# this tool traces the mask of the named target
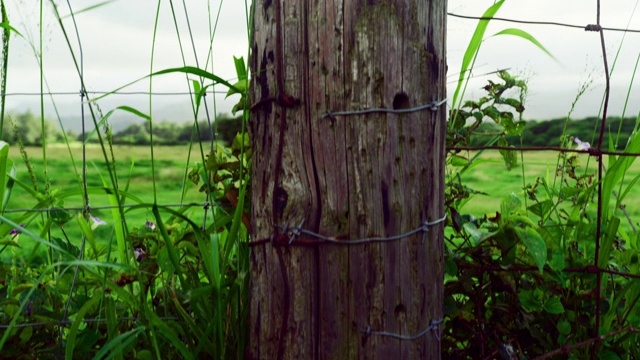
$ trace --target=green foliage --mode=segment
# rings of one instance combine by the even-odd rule
[[[465,212],[465,206],[472,197],[484,195],[463,180],[472,169],[485,161],[476,155],[468,156],[452,152],[447,157],[448,170],[445,202],[450,220],[445,231],[445,321],[442,347],[446,358],[470,359],[489,356],[509,344],[521,358],[532,358],[603,335],[607,338],[599,344],[598,353],[614,358],[637,357],[638,333],[625,331],[614,336],[609,334],[618,330],[640,325],[639,287],[636,280],[602,274],[601,293],[597,294],[598,283],[596,269],[634,274],[638,274],[638,236],[624,222],[619,210],[639,177],[624,180],[635,157],[610,157],[603,182],[603,216],[598,261],[595,265],[595,242],[597,227],[597,183],[594,169],[583,162],[585,156],[565,153],[557,154],[555,175],[530,179],[522,185],[521,192],[505,194],[498,208],[479,217]],[[478,101],[471,101],[458,113],[465,119],[451,129],[448,140],[456,144],[487,144],[487,131],[478,122],[488,116],[492,131],[491,137],[506,147],[512,141],[523,144],[526,133],[542,134],[541,125],[547,131],[555,127],[558,132],[551,132],[563,146],[571,147],[577,123],[571,121],[566,128],[555,121],[535,123],[533,127],[515,128],[514,134],[507,134],[510,125],[497,121],[485,111],[491,95]],[[612,136],[612,141],[625,145],[624,152],[636,152],[640,142],[633,133],[626,142]],[[585,346],[579,346],[570,353],[571,358],[588,358],[590,349]],[[498,92],[511,82],[503,78],[504,83],[496,85],[492,80],[485,89],[490,93]],[[596,296],[600,296],[600,328],[595,327]],[[517,113],[523,103],[511,102],[509,107]],[[594,119],[578,125],[593,130]],[[592,134],[580,133],[584,140],[591,140]],[[622,128],[636,128],[636,124],[624,123]],[[499,119],[514,118],[502,111]],[[617,129],[621,120],[614,121],[610,128]],[[509,161],[505,161],[507,171],[514,165]]]
[[[63,138],[62,134],[58,127],[49,119],[44,119],[44,132],[41,130],[41,121],[40,117],[35,115],[29,110],[23,113],[17,113],[9,114],[8,119],[11,121],[5,121],[2,127],[2,140],[12,144],[18,144],[18,137],[20,137],[24,145],[41,145],[42,135],[44,133],[46,137],[48,142],[62,142]]]
[[[525,128],[525,122],[521,120],[524,109],[523,103],[527,88],[525,82],[514,77],[505,71],[501,71],[497,74],[503,83],[495,83],[490,80],[488,85],[483,88],[488,93],[477,101],[466,101],[460,109],[451,111],[451,116],[447,137],[447,147],[466,146],[471,142],[472,136],[478,137],[478,129],[487,118],[493,121],[492,132],[482,134],[491,136],[490,144],[497,141],[499,146],[507,146],[506,136],[520,136]],[[510,169],[517,163],[517,159],[511,151],[500,150],[508,169]],[[509,97],[505,94],[512,90],[518,91],[518,98]],[[513,111],[517,113],[519,117],[514,116]]]
[[[188,144],[194,141],[209,142],[215,140],[224,144],[230,145],[237,133],[241,131],[242,127],[242,116],[235,117],[231,118],[222,114],[218,114],[215,119],[215,126],[216,132],[214,135],[209,129],[209,125],[207,121],[198,121],[198,128],[201,129],[199,137],[194,132],[195,125],[190,123],[182,124],[178,124],[171,122],[160,122],[153,125],[154,144],[161,145],[177,145]],[[131,123],[124,129],[117,132],[113,135],[113,144],[120,145],[142,145],[146,146],[150,145],[150,127],[148,122],[143,123]],[[93,136],[88,135],[87,143],[97,143],[100,141]]]

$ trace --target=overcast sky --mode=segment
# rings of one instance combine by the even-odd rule
[[[595,32],[551,26],[539,26],[492,21],[476,62],[476,75],[506,68],[528,80],[529,86],[525,117],[529,119],[546,119],[566,116],[582,84],[590,83],[589,89],[577,104],[574,117],[598,115],[604,87],[604,79],[599,35]],[[149,74],[151,70],[151,50],[157,1],[145,0],[130,1],[120,0],[75,16],[82,45],[85,83],[89,91],[109,91]],[[244,1],[240,0],[209,0],[173,1],[178,27],[177,31],[172,17],[170,1],[161,1],[153,71],[183,65],[177,32],[180,36],[187,65],[197,65],[187,25],[184,4],[186,4],[199,66],[210,69],[212,60],[214,73],[228,79],[234,79],[233,56],[247,56],[247,39]],[[37,62],[29,43],[39,47],[39,1],[13,0],[7,2],[11,24],[28,39],[12,36],[7,93],[39,92],[39,74]],[[583,26],[596,22],[596,0],[507,0],[496,16],[525,20],[564,22]],[[79,92],[80,83],[70,52],[50,4],[46,1],[43,21],[44,73],[52,92]],[[606,48],[611,65],[618,50],[619,56],[612,79],[610,115],[621,115],[640,48],[640,34],[629,33],[623,41],[623,33],[605,32]],[[448,31],[449,97],[452,97],[463,54],[478,21],[448,17]],[[634,11],[639,0],[602,1],[602,26],[640,29],[640,17]],[[156,120],[192,120],[190,104],[186,95],[153,97],[153,113]],[[99,101],[104,113],[119,105],[129,105],[149,113],[149,97],[142,95],[114,95]],[[63,118],[77,129],[80,105],[78,95],[58,95],[53,98]],[[479,17],[495,1],[481,0],[449,0],[449,12]],[[153,78],[153,92],[186,92],[188,87],[185,77],[177,74]],[[541,42],[556,58],[557,62],[523,39],[509,36],[488,37],[506,28],[517,28],[527,31]],[[39,97],[17,95],[7,98],[8,110],[39,109]],[[640,108],[638,85],[634,85],[631,90],[626,116],[636,116]],[[479,97],[488,76],[479,76],[470,82],[467,97]],[[237,98],[225,101],[222,94],[217,97],[217,112],[229,112]],[[71,18],[66,17],[64,23],[76,53],[79,49]],[[71,0],[75,12],[103,0]],[[149,91],[149,82],[145,80],[123,91]],[[212,57],[208,59],[210,44],[210,27],[218,20],[217,29],[212,45]],[[66,1],[56,1],[63,16],[70,13]],[[46,100],[47,116],[53,118],[52,101]]]

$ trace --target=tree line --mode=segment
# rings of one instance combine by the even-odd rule
[[[595,143],[601,120],[596,117],[589,117],[580,120],[561,118],[549,120],[528,120],[521,137],[507,137],[508,143],[515,146],[560,147],[563,137],[574,136],[586,142]],[[210,141],[213,135],[218,140],[230,144],[237,133],[241,131],[242,118],[219,114],[215,122],[215,136],[207,121],[199,121],[197,130],[193,122],[181,124],[170,122],[153,123],[154,143],[160,145],[177,145],[186,144],[192,141]],[[11,144],[18,144],[18,137],[26,146],[37,146],[41,144],[42,128],[43,123],[48,143],[62,143],[64,139],[63,133],[54,121],[46,119],[42,123],[40,117],[29,111],[21,113],[13,113],[4,121],[2,139]],[[614,140],[612,146],[618,150],[623,150],[629,138],[638,125],[638,119],[632,118],[608,117],[603,147],[608,148],[610,138]],[[130,124],[122,130],[112,133],[113,144],[130,145],[150,145],[150,127],[148,122],[137,122]],[[493,135],[501,131],[500,126],[492,121],[485,121],[477,130],[471,142],[471,146],[484,146]],[[82,141],[82,135],[71,130],[66,133],[69,141]],[[93,137],[88,141],[97,143],[97,138]]]
[[[237,133],[241,131],[242,123],[242,116],[234,117],[220,113],[216,118],[213,129],[206,120],[199,120],[197,128],[194,122],[179,124],[172,122],[158,122],[153,124],[154,145],[177,145],[186,144],[192,141],[210,141],[213,136],[217,140],[230,144]],[[2,140],[11,144],[21,143],[27,146],[37,146],[42,144],[43,125],[47,143],[64,143],[65,136],[57,123],[50,119],[42,119],[29,110],[22,113],[12,113],[6,117],[2,127]],[[150,145],[150,122],[137,122],[129,124],[126,128],[112,133],[112,143],[122,145]],[[69,141],[83,141],[83,135],[72,130],[68,130],[65,135]],[[98,142],[97,136],[92,136],[88,142]]]
[[[578,138],[582,141],[595,145],[601,122],[600,118],[594,117],[588,117],[580,120],[561,118],[549,120],[526,120],[526,126],[521,136],[507,136],[507,142],[511,145],[518,147],[557,147],[570,137]],[[638,119],[629,117],[623,119],[619,117],[607,117],[606,129],[602,144],[603,148],[609,148],[609,141],[612,140],[612,147],[617,150],[623,150],[630,136],[638,125]],[[490,121],[485,121],[474,134],[479,135],[472,139],[471,146],[481,146],[486,145],[493,135],[501,132],[500,125]]]

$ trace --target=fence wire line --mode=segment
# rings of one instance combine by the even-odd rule
[[[51,96],[76,95],[90,94],[95,95],[102,95],[106,94],[115,95],[167,95],[173,96],[184,95],[196,95],[196,92],[188,92],[184,91],[182,92],[138,91],[83,91],[85,92],[79,91],[63,91],[59,92],[24,92],[0,93],[0,97],[3,96],[44,96],[42,95]],[[211,90],[203,93],[203,95],[212,94],[227,94],[226,91],[217,90],[211,91]]]
[[[321,119],[329,118],[335,121],[335,116],[341,116],[362,115],[374,113],[385,113],[402,114],[416,112],[428,109],[432,111],[437,111],[440,106],[446,103],[447,99],[445,99],[438,101],[434,101],[427,104],[421,105],[416,107],[399,109],[377,108],[372,108],[360,110],[332,112],[329,108],[325,114],[321,115]]]
[[[439,329],[444,320],[440,319],[438,320],[432,320],[427,328],[414,335],[400,335],[400,334],[383,331],[372,331],[371,326],[367,326],[367,328],[362,331],[365,336],[377,335],[378,336],[385,336],[395,338],[400,340],[409,341],[415,340],[422,337],[428,333],[428,332],[433,331],[435,336],[438,341],[440,341]]]
[[[587,154],[596,157],[602,155],[611,155],[625,157],[640,157],[640,153],[617,151],[611,151],[594,148],[584,149],[575,149],[559,147],[539,147],[533,146],[521,147],[501,146],[491,145],[489,146],[458,146],[445,148],[448,151],[452,151],[456,152],[463,151],[497,150],[504,151],[527,152],[541,152],[546,151],[564,153],[570,153]]]
[[[598,24],[578,25],[558,22],[540,21],[531,21],[497,17],[470,16],[453,13],[448,13],[449,16],[465,19],[476,20],[491,20],[534,25],[546,25],[563,27],[581,29],[587,31],[599,31],[600,29],[608,31],[635,33],[640,33],[640,30],[609,27],[603,27]]]
[[[36,327],[58,325],[64,326],[73,324],[75,320],[62,320],[60,321],[41,322],[27,323],[22,323],[11,325],[0,325],[0,329],[19,328]],[[136,322],[144,319],[135,317],[121,317],[116,319],[116,322],[120,323],[123,322],[132,321]],[[96,318],[92,319],[84,319],[79,322],[86,323],[103,323],[107,322],[107,319],[101,318]],[[160,320],[165,321],[179,321],[179,318],[175,317],[161,317]]]
[[[87,207],[81,206],[70,206],[68,207],[48,207],[50,208],[23,209],[17,208],[4,210],[4,213],[17,213],[21,212],[44,213],[57,210],[80,211],[87,210]],[[91,211],[96,210],[107,210],[123,208],[142,208],[152,206],[154,205],[151,203],[145,203],[141,204],[124,204],[120,206],[116,205],[92,206],[89,207]],[[192,203],[158,204],[159,207],[177,208],[184,207],[201,207],[205,208],[211,205],[207,202],[201,203]]]
[[[304,219],[296,227],[289,227],[288,222],[284,226],[276,224],[276,228],[280,234],[288,237],[287,245],[315,245],[327,242],[332,244],[341,245],[359,245],[368,243],[397,241],[419,233],[423,233],[421,242],[424,244],[426,235],[430,227],[445,221],[447,217],[446,215],[434,221],[425,221],[418,227],[405,233],[388,237],[371,237],[349,240],[339,240],[334,237],[326,236],[302,227],[305,221]],[[274,233],[269,239],[265,239],[249,242],[249,246],[253,246],[262,245],[268,243],[281,243],[281,241],[275,241],[280,237]],[[315,240],[303,240],[297,239],[302,235],[306,235],[315,238]]]

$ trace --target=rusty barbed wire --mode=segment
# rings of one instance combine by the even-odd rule
[[[370,325],[362,331],[365,336],[369,336],[373,335],[391,337],[397,339],[406,341],[410,341],[418,339],[424,336],[431,331],[433,331],[435,336],[438,341],[440,341],[439,329],[444,320],[440,319],[438,320],[432,320],[427,328],[414,335],[400,335],[400,334],[383,331],[372,331]]]
[[[335,237],[326,236],[310,230],[303,228],[304,220],[298,225],[294,227],[290,227],[288,223],[284,225],[276,225],[276,229],[279,231],[280,235],[273,234],[269,239],[264,239],[253,241],[248,243],[249,246],[253,246],[262,245],[267,243],[293,245],[301,245],[306,246],[327,243],[338,245],[346,245],[350,246],[378,242],[387,242],[400,240],[419,233],[423,233],[422,239],[422,243],[424,243],[426,235],[431,226],[444,222],[447,217],[446,213],[444,216],[434,221],[425,221],[418,227],[405,233],[388,237],[370,237],[350,240],[346,239],[341,240]],[[302,234],[314,238],[313,240],[304,240],[298,239]]]
[[[347,111],[343,111],[333,112],[329,109],[322,115],[321,114],[321,119],[329,118],[336,121],[335,116],[341,116],[362,115],[374,113],[385,113],[402,114],[422,111],[428,109],[432,111],[437,111],[440,106],[446,103],[447,97],[439,101],[433,101],[427,104],[415,107],[402,109],[376,108],[372,108],[360,110]]]

